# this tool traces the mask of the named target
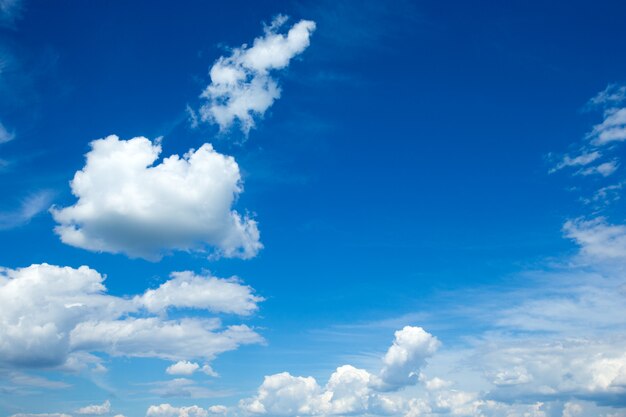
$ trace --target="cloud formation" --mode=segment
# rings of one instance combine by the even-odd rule
[[[236,120],[239,124],[246,136],[255,124],[255,117],[262,117],[266,111],[280,95],[280,88],[273,75],[273,71],[286,68],[294,57],[302,53],[310,45],[310,37],[315,29],[314,21],[303,20],[293,25],[285,35],[278,32],[288,19],[280,14],[273,21],[271,25],[266,27],[264,35],[255,39],[252,46],[243,45],[233,50],[229,57],[221,57],[215,62],[210,71],[211,83],[200,96],[206,100],[199,110],[200,120],[218,124],[221,131],[229,129]]]
[[[9,132],[4,125],[0,122],[0,144],[8,142],[14,139],[15,137],[15,133],[13,132]]]
[[[224,414],[227,410],[225,406],[217,405],[211,406],[207,409],[200,407],[196,405],[183,407],[175,407],[166,403],[165,404],[153,405],[149,407],[146,413],[146,417],[207,417],[210,415],[215,415]]]
[[[80,408],[76,411],[77,414],[86,415],[101,415],[108,414],[111,409],[111,405],[109,400],[107,400],[103,403],[98,405],[91,405]]]
[[[404,404],[401,398],[388,395],[387,391],[405,388],[418,382],[421,369],[426,363],[426,359],[434,353],[439,346],[439,341],[420,327],[406,326],[395,333],[393,344],[382,359],[383,365],[379,376],[364,369],[360,369],[350,365],[344,365],[337,368],[324,387],[320,386],[314,377],[293,376],[287,372],[266,376],[256,395],[240,402],[241,409],[248,413],[287,416],[312,415],[343,415],[396,414],[402,411]]]
[[[7,26],[11,27],[14,23],[17,18],[19,18],[22,8],[22,0],[0,0],[0,26]]]
[[[21,203],[19,209],[12,211],[0,212],[0,230],[18,227],[26,224],[39,214],[48,209],[52,201],[53,194],[49,191],[40,191],[25,198]]]
[[[161,153],[161,145],[142,137],[122,141],[113,135],[92,142],[85,167],[76,173],[71,183],[72,193],[79,199],[73,206],[51,209],[52,215],[59,224],[54,229],[64,243],[92,251],[116,253],[124,253],[129,256],[157,260],[165,253],[176,250],[210,252],[215,256],[251,258],[262,248],[256,221],[233,210],[232,206],[237,196],[243,189],[238,165],[233,158],[216,152],[209,143],[196,150],[191,150],[181,157],[172,155],[155,164]]]
[[[0,363],[5,366],[35,367],[55,367],[71,369],[100,362],[92,353],[103,353],[113,356],[138,357],[151,357],[177,361],[197,358],[209,361],[221,352],[237,349],[240,345],[262,342],[261,337],[246,325],[233,325],[223,328],[218,318],[196,317],[189,313],[178,319],[167,319],[167,309],[173,307],[189,309],[182,296],[185,290],[177,289],[178,297],[162,305],[157,315],[150,315],[143,300],[148,292],[134,298],[125,298],[108,295],[103,284],[105,278],[96,271],[85,266],[74,268],[41,264],[19,269],[0,269]],[[212,295],[209,299],[192,307],[217,313],[234,311],[222,308],[221,301],[211,302]],[[202,278],[189,273],[181,274],[189,279],[188,292],[194,292],[202,279],[213,280],[210,276]],[[177,285],[184,286],[181,277],[173,277]],[[224,281],[238,286],[233,279]],[[245,287],[242,294],[248,294],[249,288]]]

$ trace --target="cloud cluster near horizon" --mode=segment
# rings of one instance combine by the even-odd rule
[[[76,173],[71,183],[72,193],[79,199],[73,206],[51,209],[54,219],[60,224],[54,229],[64,243],[92,251],[118,253],[155,260],[172,251],[192,251],[209,253],[214,256],[252,258],[262,248],[256,221],[232,209],[236,196],[243,191],[239,168],[234,158],[219,153],[208,143],[196,150],[192,149],[182,156],[172,155],[156,163],[161,153],[161,145],[142,137],[121,141],[115,134],[102,139],[93,141],[84,168]]]
[[[310,45],[310,37],[316,26],[314,21],[302,20],[292,26],[286,34],[278,33],[287,21],[287,17],[279,14],[265,30],[264,35],[255,39],[252,46],[243,45],[233,50],[230,56],[222,56],[215,62],[210,71],[211,82],[200,96],[207,101],[199,109],[200,120],[217,124],[222,132],[228,130],[236,121],[245,135],[255,126],[255,117],[262,117],[275,100],[280,97],[281,91],[273,72],[287,67],[292,59],[303,52]]]

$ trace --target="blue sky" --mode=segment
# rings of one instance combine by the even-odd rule
[[[254,2],[104,2],[0,0],[0,383],[0,413],[7,416],[204,417],[213,416],[343,416],[626,417],[626,229],[623,167],[626,115],[625,5],[617,1],[586,2],[296,1]]]

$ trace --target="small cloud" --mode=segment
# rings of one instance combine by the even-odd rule
[[[584,166],[589,164],[595,161],[601,157],[601,153],[597,151],[590,152],[585,152],[575,157],[572,157],[566,154],[561,161],[555,167],[550,170],[549,173],[553,173],[566,167]]]
[[[617,84],[609,84],[606,88],[591,99],[589,101],[587,104],[587,108],[608,107],[614,107],[623,103],[626,99],[626,86],[621,86]]]
[[[191,375],[197,371],[201,367],[196,363],[185,361],[180,361],[170,366],[166,369],[166,373],[170,375]]]
[[[606,111],[604,115],[604,120],[593,127],[592,131],[587,134],[587,139],[589,139],[593,145],[599,146],[603,146],[613,142],[621,142],[626,140],[626,108],[621,108],[617,109],[613,108]]]
[[[590,167],[580,171],[578,173],[585,176],[598,174],[604,177],[608,177],[616,171],[619,165],[616,161],[609,161],[596,166]]]
[[[88,415],[101,415],[109,413],[111,408],[110,400],[106,400],[105,402],[99,405],[91,405],[81,408],[76,411],[77,414]]]
[[[255,39],[251,47],[244,45],[234,49],[230,56],[219,58],[210,70],[211,83],[200,96],[207,101],[199,110],[200,121],[218,124],[221,131],[228,130],[236,120],[239,124],[242,131],[246,136],[255,125],[255,117],[262,117],[266,111],[280,95],[281,91],[276,80],[271,75],[272,71],[286,68],[294,57],[302,53],[310,45],[310,37],[316,26],[314,21],[303,20],[293,25],[285,35],[277,32],[287,22],[287,17],[279,14],[270,25],[265,26],[264,35]],[[190,113],[192,124],[197,123],[196,113]]]
[[[49,191],[42,191],[28,197],[22,201],[20,208],[14,211],[4,212],[0,212],[0,230],[6,230],[21,226],[28,223],[29,221],[40,213],[48,209],[52,201],[53,193]]]
[[[9,132],[4,125],[0,122],[0,144],[5,143],[11,141],[15,138],[15,133],[13,132]]]

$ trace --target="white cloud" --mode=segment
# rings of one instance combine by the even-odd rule
[[[365,370],[349,365],[340,366],[330,377],[325,386],[321,387],[313,377],[293,376],[287,372],[266,376],[255,397],[240,401],[240,407],[247,413],[290,416],[303,415],[340,415],[399,414],[405,405],[401,398],[388,395],[384,392],[392,389],[397,390],[416,383],[419,379],[420,368],[424,366],[426,358],[435,352],[439,345],[438,340],[421,328],[407,326],[395,333],[395,340],[383,359],[383,367],[379,377]]]
[[[626,86],[622,86],[615,84],[609,84],[606,89],[602,91],[595,96],[589,101],[588,105],[592,107],[606,107],[613,108],[617,105],[619,105],[625,101],[626,101]]]
[[[566,237],[575,240],[580,247],[583,254],[596,258],[605,259],[624,259],[626,256],[626,226],[622,225],[612,225],[607,223],[606,219],[601,217],[590,220],[579,219],[567,221],[563,227]]]
[[[76,411],[77,414],[88,415],[101,415],[109,413],[111,409],[111,405],[109,400],[107,400],[103,403],[98,405],[91,405],[80,408]]]
[[[161,404],[159,405],[153,405],[149,407],[146,413],[146,417],[208,417],[209,413],[206,409],[200,407],[195,405],[186,407],[175,407],[169,404]]]
[[[291,59],[304,51],[310,45],[310,37],[315,28],[315,22],[303,20],[293,25],[285,35],[277,32],[287,20],[284,16],[278,16],[269,27],[265,27],[265,34],[255,39],[252,46],[244,45],[233,50],[231,56],[219,58],[210,70],[211,83],[200,96],[208,101],[199,110],[201,120],[218,124],[221,130],[227,130],[235,121],[239,122],[242,131],[246,134],[255,126],[254,116],[262,117],[266,111],[280,95],[280,89],[277,82],[271,75],[271,71],[286,68]]]
[[[564,156],[561,162],[560,162],[553,168],[548,172],[552,173],[555,172],[566,167],[583,166],[587,165],[595,161],[601,157],[601,153],[598,151],[591,151],[587,152],[584,152],[574,158],[568,155]]]
[[[618,162],[614,160],[600,164],[596,166],[590,167],[579,171],[580,174],[585,176],[590,175],[598,174],[604,177],[608,177],[616,171],[618,167]]]
[[[165,309],[156,316],[150,316],[137,299],[118,297],[107,295],[103,283],[104,277],[96,271],[85,266],[78,269],[42,264],[16,270],[0,269],[0,362],[6,365],[34,367],[61,367],[69,370],[100,362],[91,352],[101,352],[113,356],[140,357],[154,357],[175,361],[199,358],[209,361],[222,352],[232,350],[243,344],[258,343],[262,341],[261,337],[246,325],[233,325],[223,328],[219,319],[185,315],[177,320],[168,319]],[[219,312],[219,308],[211,308],[211,302],[202,303],[197,307]],[[194,287],[190,286],[188,291],[194,291]],[[133,317],[137,313],[141,313],[140,317]]]
[[[208,411],[213,414],[224,414],[228,411],[227,407],[226,407],[222,405],[213,405],[208,408]]]
[[[622,108],[618,109],[611,109],[606,111],[603,122],[594,126],[588,137],[592,142],[594,144],[599,146],[606,145],[612,142],[620,142],[626,140],[626,108]]]
[[[258,304],[264,298],[254,295],[251,287],[241,284],[240,280],[234,277],[230,279],[221,279],[210,276],[199,276],[189,271],[172,273],[172,278],[154,290],[149,290],[135,300],[151,312],[160,312],[170,307],[202,309],[215,312],[248,315],[258,310]]]
[[[197,371],[201,367],[197,363],[186,361],[180,361],[174,364],[173,364],[166,369],[166,373],[173,375],[191,375]]]
[[[49,191],[40,191],[40,192],[30,195],[21,202],[20,208],[14,211],[4,212],[0,212],[0,230],[18,227],[26,224],[36,216],[47,209],[48,209],[51,203],[53,194]]]
[[[0,144],[8,142],[14,139],[15,137],[15,133],[13,132],[9,132],[4,125],[0,122]]]
[[[215,250],[215,256],[252,258],[262,248],[256,221],[230,209],[242,188],[239,167],[233,158],[217,153],[210,144],[204,144],[197,150],[191,150],[181,158],[177,155],[168,156],[161,163],[154,165],[161,152],[161,145],[142,137],[122,141],[113,135],[92,142],[85,167],[76,173],[71,183],[72,193],[79,199],[73,206],[51,210],[54,218],[59,224],[54,229],[64,243],[89,250],[124,254],[156,260],[171,250],[202,251]]]
[[[403,386],[417,383],[420,369],[424,366],[426,358],[433,355],[440,345],[440,342],[433,336],[420,327],[407,326],[400,330],[396,331],[394,342],[387,352],[383,359],[384,367],[382,368],[380,376],[383,383],[388,389],[396,389]]]

